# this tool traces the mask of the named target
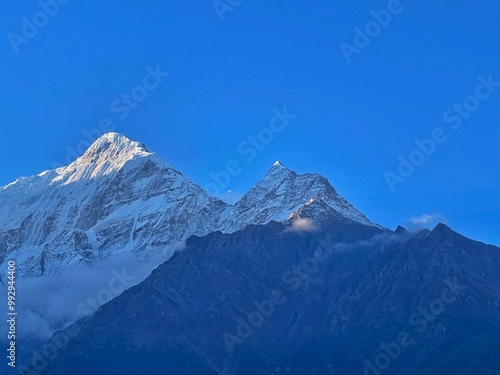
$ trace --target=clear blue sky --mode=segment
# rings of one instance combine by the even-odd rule
[[[481,100],[469,98],[460,128],[452,129],[458,120],[450,111],[446,123],[443,114],[476,93],[479,75],[500,82],[500,2],[492,0],[470,2],[442,1],[438,2],[410,1],[393,2],[285,1],[244,1],[219,17],[211,1],[120,1],[72,0],[47,17],[37,1],[8,1],[0,4],[1,30],[0,57],[2,62],[0,96],[0,186],[21,176],[34,174],[65,162],[68,147],[75,149],[85,139],[82,130],[95,131],[103,118],[110,118],[114,130],[141,141],[203,187],[212,181],[209,173],[225,169],[229,160],[235,160],[241,169],[224,189],[246,192],[277,159],[296,172],[316,172],[327,176],[338,191],[373,220],[392,228],[422,214],[441,214],[456,231],[485,242],[500,244],[500,176],[498,172],[500,88],[480,88]],[[446,137],[415,171],[391,191],[383,173],[397,173],[400,154],[407,158],[416,149],[415,140],[430,138],[435,128],[442,128]],[[110,105],[124,95],[143,83],[147,67],[157,67],[171,74],[127,115],[113,112]],[[274,108],[284,109],[297,116],[249,162],[249,145],[243,145],[246,154],[238,153],[238,145],[270,125]],[[387,26],[376,26],[372,12],[389,9],[394,11]],[[355,26],[372,34],[369,45],[355,44]],[[348,62],[340,47],[342,41],[358,48]],[[43,25],[34,36],[24,20]]]

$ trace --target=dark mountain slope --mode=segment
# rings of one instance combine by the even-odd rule
[[[344,219],[331,218],[320,223],[313,223],[297,216],[286,225],[273,222],[264,226],[250,226],[231,235],[216,232],[203,237],[191,237],[184,248],[152,273],[146,280],[105,305],[81,327],[80,333],[46,366],[44,374],[87,374],[98,368],[103,373],[150,374],[179,373],[272,374],[337,374],[364,373],[371,374],[460,373],[495,374],[500,367],[498,352],[500,341],[498,333],[500,293],[500,249],[467,239],[441,224],[432,231],[392,233]]]

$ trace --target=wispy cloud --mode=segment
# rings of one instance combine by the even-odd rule
[[[408,229],[413,230],[428,228],[430,229],[440,222],[447,222],[446,218],[440,213],[435,213],[431,214],[424,214],[410,218],[408,222]]]
[[[44,340],[56,331],[64,328],[69,324],[96,310],[100,305],[117,296],[126,289],[141,282],[150,274],[153,269],[166,260],[166,256],[160,253],[139,261],[135,254],[125,253],[95,264],[89,268],[76,269],[61,276],[48,276],[22,279],[18,281],[19,288],[22,292],[18,299],[18,307],[20,324],[24,328],[19,331],[19,339],[26,339],[34,338]],[[5,326],[0,328],[0,343],[6,335]],[[0,290],[0,297],[6,301],[6,290]],[[180,244],[174,251],[182,251]]]
[[[319,230],[319,228],[314,224],[313,220],[312,220],[308,218],[299,218],[301,217],[294,219],[290,228],[290,231],[295,232],[313,232]]]

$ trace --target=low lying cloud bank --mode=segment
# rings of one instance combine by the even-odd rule
[[[95,264],[88,268],[82,268],[69,271],[62,276],[45,276],[36,278],[18,279],[16,283],[17,331],[17,340],[46,340],[55,332],[64,328],[79,319],[94,312],[105,303],[121,294],[125,290],[143,281],[155,268],[168,259],[163,256],[157,255],[139,260],[135,254],[125,253]],[[0,341],[7,337],[6,330],[7,325],[1,325],[0,330]],[[1,301],[7,301],[6,288],[2,288],[0,295]]]

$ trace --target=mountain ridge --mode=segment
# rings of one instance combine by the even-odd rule
[[[328,374],[365,373],[409,374],[420,373],[492,374],[500,366],[497,311],[500,301],[500,280],[497,270],[500,263],[500,249],[464,237],[439,223],[432,231],[389,233],[351,221],[332,220],[320,224],[317,231],[289,231],[290,225],[274,222],[264,225],[251,225],[232,234],[214,232],[202,237],[192,236],[186,241],[186,247],[151,273],[147,279],[106,304],[81,326],[78,335],[51,360],[41,374],[87,373],[92,368],[117,369],[138,375],[145,367],[152,373],[183,368],[192,360],[193,364],[186,373],[251,374]],[[391,351],[387,361],[378,360],[385,347],[394,347],[403,331],[410,342]],[[465,364],[460,363],[465,352],[470,354]]]
[[[0,189],[0,269],[6,268],[7,257],[15,257],[19,261],[18,270],[21,276],[41,276],[45,274],[56,274],[72,268],[88,265],[125,251],[148,254],[153,248],[168,257],[177,243],[192,235],[203,235],[218,230],[229,234],[249,224],[265,224],[273,220],[283,223],[316,198],[326,204],[318,213],[318,219],[333,214],[340,219],[353,220],[369,226],[382,227],[370,221],[338,194],[328,180],[317,174],[298,175],[278,162],[273,165],[261,180],[235,203],[229,204],[210,194],[141,143],[133,141],[118,133],[107,133],[93,143],[83,155],[67,166],[42,172],[35,176],[20,178]],[[309,216],[314,219],[315,211],[308,207]]]

